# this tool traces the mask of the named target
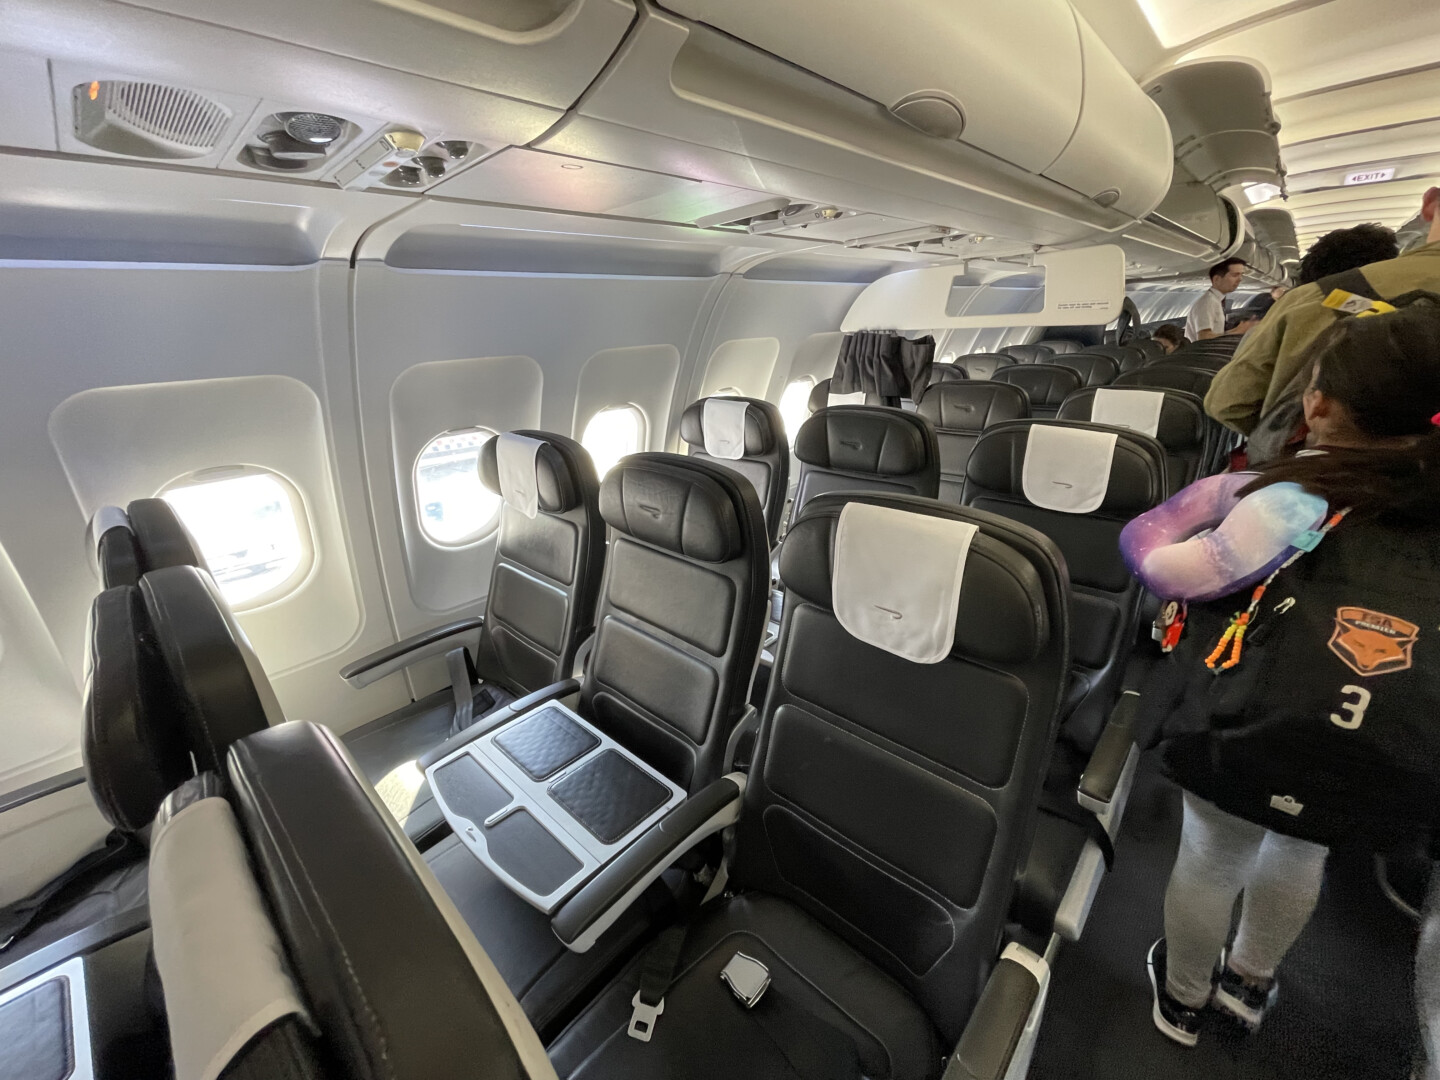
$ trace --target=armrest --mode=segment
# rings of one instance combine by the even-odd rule
[[[354,688],[362,688],[386,676],[428,658],[443,655],[457,646],[455,639],[474,633],[484,625],[483,615],[438,626],[376,651],[340,669],[340,676]]]
[[[943,1074],[942,1080],[1018,1080],[1027,1074],[1037,1038],[1050,978],[1049,966],[1043,958],[1013,942],[1004,951],[988,980]]]
[[[422,772],[452,752],[466,745],[487,731],[548,701],[566,697],[578,692],[581,686],[580,679],[569,678],[550,685],[491,711],[476,722],[420,756],[417,760],[417,766]]]
[[[1112,815],[1117,806],[1123,806],[1134,771],[1131,759],[1139,756],[1134,741],[1134,723],[1140,698],[1136,691],[1125,691],[1117,703],[1087,764],[1079,783],[1077,797],[1080,804],[1095,813],[1110,829],[1106,818]]]
[[[609,863],[565,903],[552,918],[552,929],[569,950],[584,953],[618,919],[628,906],[677,859],[704,838],[734,823],[738,819],[746,781],[743,774],[729,774],[686,799]]]

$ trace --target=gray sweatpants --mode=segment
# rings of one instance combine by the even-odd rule
[[[1328,849],[1309,842],[1283,836],[1224,812],[1208,802],[1185,791],[1183,827],[1179,851],[1165,897],[1165,932],[1167,944],[1167,990],[1176,1000],[1195,1009],[1209,1001],[1212,975],[1230,932],[1234,900],[1243,893],[1242,915],[1228,963],[1237,973],[1251,979],[1269,979],[1306,924],[1318,899]]]

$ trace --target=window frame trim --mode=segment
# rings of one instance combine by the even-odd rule
[[[418,474],[421,459],[434,443],[447,436],[477,432],[487,432],[491,436],[477,447],[477,468],[479,453],[489,441],[499,437],[501,433],[484,425],[477,424],[468,427],[447,429],[436,434],[426,441],[416,455],[410,470],[411,491],[416,523],[422,538],[432,547],[444,552],[460,552],[484,543],[492,538],[498,531],[502,522],[505,502],[503,495],[496,494],[497,502],[495,511],[478,532],[456,541],[444,541],[432,536],[425,523],[424,502],[420,497]],[[484,486],[476,474],[476,482]]]

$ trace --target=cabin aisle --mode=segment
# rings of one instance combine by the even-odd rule
[[[1117,847],[1116,872],[1102,888],[1082,942],[1060,951],[1031,1079],[1045,1080],[1406,1080],[1417,1039],[1412,999],[1411,968],[1417,930],[1384,899],[1374,881],[1368,857],[1332,854],[1317,912],[1282,968],[1280,998],[1259,1034],[1247,1040],[1207,1029],[1197,1049],[1186,1050],[1165,1039],[1150,1022],[1151,996],[1144,963],[1149,946],[1162,933],[1162,900],[1180,829],[1179,791],[1157,774],[1152,754],[1143,762]]]

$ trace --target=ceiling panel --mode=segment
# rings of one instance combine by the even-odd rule
[[[1282,125],[1281,143],[1293,143],[1323,138],[1341,132],[1370,129],[1440,117],[1440,66],[1429,70],[1408,73],[1374,81],[1275,102],[1275,112]]]
[[[1156,36],[1167,49],[1179,46],[1241,22],[1285,6],[1290,0],[1189,0],[1138,0],[1140,7]]]

